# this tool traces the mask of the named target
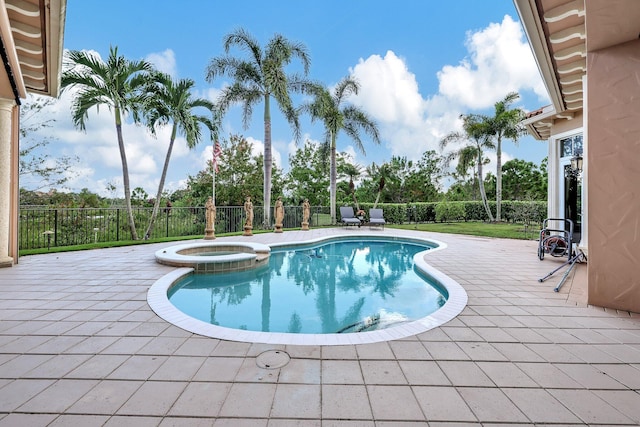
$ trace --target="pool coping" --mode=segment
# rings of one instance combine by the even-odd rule
[[[224,340],[268,344],[303,345],[345,345],[374,343],[404,338],[425,332],[448,322],[461,313],[467,304],[468,298],[466,291],[458,282],[428,264],[424,258],[430,253],[446,249],[446,243],[431,239],[400,236],[380,236],[373,233],[358,233],[357,238],[367,237],[428,243],[436,243],[438,247],[417,253],[414,257],[414,264],[423,273],[437,280],[441,286],[445,288],[448,294],[448,299],[440,309],[429,315],[411,322],[380,330],[343,334],[299,334],[275,332],[264,332],[240,330],[213,325],[189,316],[176,308],[168,299],[168,291],[175,282],[194,271],[191,267],[178,268],[157,280],[150,288],[147,294],[147,301],[152,310],[161,318],[184,330],[200,335]],[[340,236],[326,236],[301,242],[281,242],[269,244],[271,248],[285,246],[301,246],[328,241],[355,237],[349,234]],[[229,246],[237,242],[224,242]]]

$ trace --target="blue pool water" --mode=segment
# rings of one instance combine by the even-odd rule
[[[422,244],[390,240],[332,241],[314,246],[280,248],[272,251],[268,265],[257,269],[234,273],[187,275],[169,290],[169,299],[178,309],[192,317],[215,325],[252,331],[320,334],[327,333],[349,333],[380,329],[425,317],[440,308],[446,301],[446,291],[413,269],[413,255],[430,248]]]

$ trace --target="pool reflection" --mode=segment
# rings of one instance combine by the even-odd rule
[[[328,243],[314,246],[272,250],[269,266],[236,273],[190,275],[173,288],[168,296],[174,305],[191,316],[220,326],[266,332],[315,333],[353,332],[379,329],[426,316],[444,304],[446,297],[413,269],[413,255],[429,248],[422,245],[392,241],[352,241]]]

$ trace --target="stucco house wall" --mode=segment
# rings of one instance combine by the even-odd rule
[[[588,300],[590,304],[632,311],[640,313],[640,95],[640,39],[606,49],[590,52],[587,58],[588,88],[586,102],[588,119],[586,123],[589,142],[587,185],[589,192],[588,214],[589,218],[588,230],[590,238],[588,272]]]

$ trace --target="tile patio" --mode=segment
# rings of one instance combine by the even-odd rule
[[[563,262],[558,259],[537,260],[537,242],[402,231],[390,229],[370,231],[382,235],[423,235],[447,243],[448,249],[427,254],[426,262],[458,281],[467,291],[469,304],[457,318],[435,329],[399,340],[363,345],[325,346],[271,345],[218,340],[189,333],[162,320],[146,305],[147,290],[158,279],[174,269],[155,263],[154,252],[170,243],[24,257],[12,268],[0,269],[0,426],[346,426],[640,425],[640,315],[586,306],[583,290],[569,279],[558,294],[553,291],[563,272],[540,284],[538,279]],[[218,241],[245,239],[266,243],[347,233],[338,228],[218,239]],[[261,369],[255,361],[263,351],[284,350],[292,359],[279,369]],[[575,274],[584,274],[584,265]]]

